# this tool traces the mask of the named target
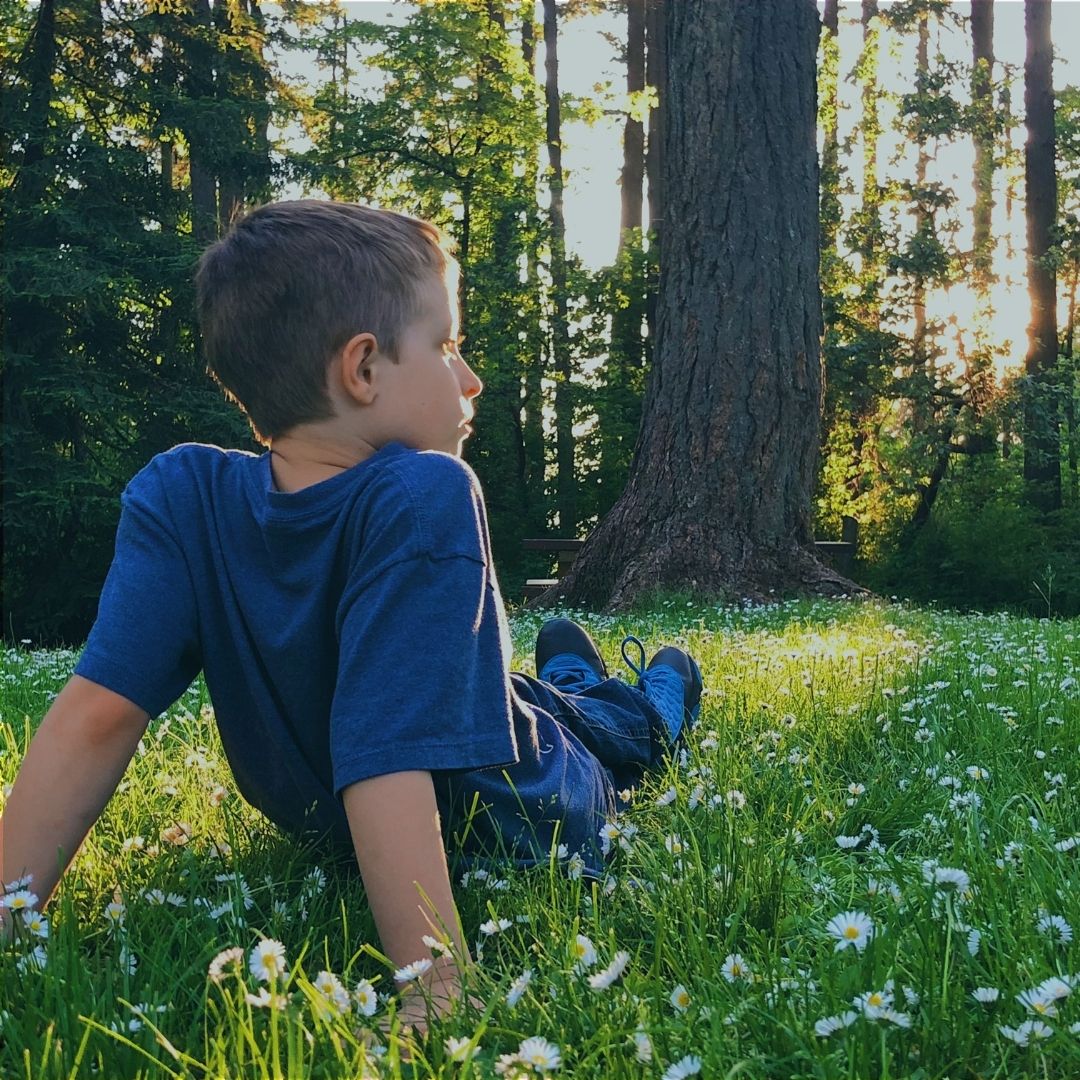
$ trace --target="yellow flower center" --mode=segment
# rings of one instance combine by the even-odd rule
[[[883,999],[881,995],[877,993],[872,993],[868,999],[868,1004],[874,1007],[880,1007],[883,1003]]]
[[[849,940],[856,940],[859,936],[859,929],[852,925],[845,928],[843,932],[845,938]]]

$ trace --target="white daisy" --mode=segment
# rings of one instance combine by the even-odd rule
[[[512,1008],[518,1003],[528,987],[533,977],[533,973],[531,969],[526,969],[523,973],[514,980],[509,989],[506,996],[506,1003]]]
[[[858,1019],[859,1014],[851,1009],[844,1013],[819,1019],[814,1026],[815,1034],[825,1039],[838,1031],[851,1026]]]
[[[860,834],[853,836],[848,835],[839,835],[835,837],[836,844],[843,850],[850,850],[856,848],[863,838]]]
[[[490,919],[480,925],[479,930],[486,936],[491,936],[501,932],[513,925],[511,920],[504,918],[498,919]]]
[[[531,1067],[535,1071],[541,1073],[560,1068],[561,1062],[561,1056],[559,1047],[540,1036],[534,1036],[521,1041],[517,1055],[520,1060]]]
[[[417,979],[427,972],[432,966],[432,960],[429,958],[421,958],[410,963],[396,970],[394,974],[395,981],[401,983],[406,983],[411,982]]]
[[[1073,931],[1069,923],[1062,916],[1045,914],[1037,920],[1037,929],[1045,936],[1055,943],[1067,944],[1073,940]]]
[[[1000,996],[1000,990],[995,987],[979,987],[971,992],[971,996],[978,1002],[986,1004],[996,1002]]]
[[[273,939],[263,939],[252,950],[249,956],[249,969],[254,977],[261,982],[266,982],[283,977],[286,971],[285,949],[281,942]]]
[[[1046,996],[1040,993],[1038,988],[1026,990],[1017,995],[1016,1000],[1030,1012],[1039,1016],[1046,1016],[1053,1017],[1057,1015],[1057,1007],[1054,998]]]
[[[361,979],[353,990],[353,999],[358,1013],[363,1016],[370,1017],[375,1013],[378,1003],[376,992],[371,982],[366,979]]]
[[[856,996],[853,1000],[853,1005],[862,1010],[865,1016],[873,1018],[886,1009],[890,1009],[894,1001],[894,996],[890,989],[885,989],[876,991],[869,991]]]
[[[314,981],[313,986],[322,996],[330,1006],[340,1014],[346,1013],[350,1006],[350,998],[348,992],[337,975],[329,971],[321,971]]]
[[[662,1075],[662,1080],[684,1080],[688,1077],[701,1073],[702,1063],[699,1057],[691,1055],[687,1055],[669,1066]]]
[[[589,976],[588,981],[589,987],[595,991],[601,991],[607,989],[623,974],[630,958],[630,954],[625,951],[618,951],[613,958],[608,967],[599,972]]]
[[[0,900],[0,906],[6,907],[10,912],[23,912],[36,908],[39,899],[36,894],[25,888],[21,888],[6,893]]]
[[[739,979],[746,979],[750,977],[750,969],[740,954],[729,954],[725,959],[721,968],[722,975],[730,984]]]
[[[32,935],[42,939],[47,939],[49,935],[49,924],[47,918],[41,913],[34,910],[23,910],[23,922],[28,932]]]
[[[826,931],[838,941],[835,948],[838,952],[849,945],[861,953],[872,938],[874,933],[873,921],[864,913],[856,911],[847,911],[836,916],[827,924]]]
[[[479,1047],[472,1045],[472,1040],[467,1038],[449,1037],[444,1042],[444,1046],[451,1061],[460,1063],[470,1059]]]
[[[634,1034],[633,1039],[635,1046],[635,1057],[638,1062],[647,1063],[651,1061],[653,1056],[653,1048],[648,1034],[643,1030],[638,1029]]]
[[[673,990],[669,998],[670,1004],[678,1011],[682,1013],[686,1012],[691,1002],[691,998],[685,986],[679,984]]]
[[[208,970],[208,976],[211,981],[219,983],[223,977],[226,967],[238,968],[243,963],[244,951],[243,947],[232,947],[219,952],[210,963]]]
[[[125,905],[121,902],[115,900],[106,905],[105,912],[106,919],[115,925],[122,925],[124,921],[126,910]]]
[[[43,946],[37,945],[35,948],[19,958],[16,964],[17,969],[22,975],[30,971],[43,971],[47,964],[47,954]]]
[[[582,971],[594,965],[597,960],[597,954],[594,945],[586,935],[578,934],[571,946],[571,952],[575,962],[575,970]]]

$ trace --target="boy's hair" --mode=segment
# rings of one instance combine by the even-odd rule
[[[225,236],[203,253],[196,275],[196,304],[209,373],[248,416],[256,439],[264,445],[299,424],[331,418],[333,412],[327,389],[327,367],[332,357],[356,334],[370,331],[377,339],[379,351],[396,361],[399,335],[419,314],[420,294],[432,275],[442,277],[453,264],[449,241],[434,224],[407,215],[345,202],[298,200],[267,204],[240,218]]]

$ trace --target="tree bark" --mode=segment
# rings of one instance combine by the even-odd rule
[[[546,135],[549,159],[551,272],[554,307],[552,322],[552,347],[556,385],[554,400],[556,438],[556,502],[560,530],[568,537],[576,535],[577,523],[576,479],[574,469],[574,391],[571,381],[573,367],[571,358],[567,308],[567,280],[563,199],[564,181],[561,154],[561,118],[558,75],[558,20],[555,0],[543,0],[545,53]]]
[[[215,92],[214,87],[212,30],[209,0],[189,0],[193,24],[185,40],[185,48],[188,79],[188,97],[203,105],[199,115],[192,118],[184,133],[188,143],[192,208],[192,232],[199,245],[208,245],[216,239],[218,226],[217,213],[217,183],[214,169],[212,145],[213,117],[206,115],[206,108],[212,108]]]
[[[1061,507],[1060,446],[1057,367],[1056,285],[1055,270],[1047,263],[1056,213],[1055,127],[1052,73],[1051,4],[1045,0],[1025,0],[1026,57],[1025,62],[1025,107],[1027,135],[1025,150],[1025,179],[1027,239],[1027,271],[1032,316],[1028,331],[1028,349],[1025,361],[1026,387],[1024,417],[1024,475],[1029,500],[1043,511]]]
[[[622,249],[626,229],[641,229],[643,195],[645,138],[643,122],[631,114],[626,117],[623,140],[623,164],[621,176],[621,215],[619,245]],[[645,0],[627,0],[627,89],[629,95],[641,93],[645,87]]]
[[[649,112],[645,166],[648,186],[648,199],[650,247],[655,246],[656,257],[653,262],[659,264],[662,247],[664,204],[664,167],[663,163],[665,106],[664,99],[667,66],[666,11],[663,0],[646,0],[646,83],[656,89],[657,103]],[[646,322],[648,330],[648,353],[654,354],[657,331],[657,300],[658,280],[649,280],[646,301]]]
[[[995,114],[992,91],[994,58],[993,43],[994,9],[992,0],[972,0],[971,19],[973,62],[971,93],[975,119],[974,144],[974,195],[973,282],[978,293],[985,298],[992,278],[993,240],[991,229],[993,205],[993,191]]]
[[[590,537],[568,577],[539,601],[622,609],[657,589],[674,588],[711,596],[766,596],[772,590],[850,588],[850,583],[822,566],[812,552],[811,513],[821,402],[818,192],[815,79],[818,20],[813,0],[683,0],[667,7],[670,74],[663,89],[668,108],[664,151],[666,215],[656,354],[645,401],[643,422],[627,489]]]
[[[545,367],[545,358],[542,343],[531,331],[524,347],[530,350],[525,362],[522,441],[528,521],[531,532],[539,531],[544,524],[545,441],[543,427],[543,379]],[[527,305],[535,304],[540,293],[538,248],[540,231],[540,223],[536,195],[539,166],[536,152],[530,150],[527,157],[524,184],[526,194],[526,288],[524,300]],[[535,25],[531,7],[527,4],[522,17],[521,42],[522,54],[529,72],[535,77]],[[530,316],[526,321],[530,330],[539,320]]]

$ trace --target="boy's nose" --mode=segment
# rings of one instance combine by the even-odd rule
[[[480,395],[483,390],[483,382],[471,367],[463,360],[462,363],[462,369],[461,385],[462,395],[467,399],[471,399]]]

